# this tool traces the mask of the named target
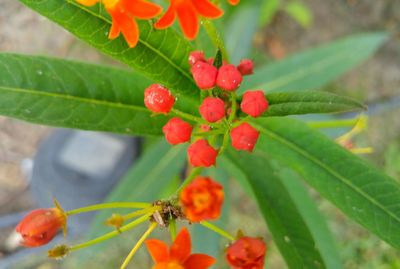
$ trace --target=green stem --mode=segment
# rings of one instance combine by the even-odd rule
[[[215,232],[231,241],[235,241],[235,237],[234,237],[224,230],[218,227],[213,224],[206,221],[202,221],[204,222],[200,222],[201,225]]]
[[[232,93],[231,96],[231,113],[229,117],[229,120],[228,120],[230,124],[232,123],[235,118],[237,111],[237,102],[236,98],[237,98],[235,93]]]
[[[157,226],[157,222],[153,222],[150,226],[138,241],[126,258],[120,268],[121,269],[125,269],[129,263],[132,259],[134,255],[143,243],[148,236],[152,233]]]
[[[114,203],[106,203],[93,205],[76,209],[71,210],[66,212],[67,216],[93,211],[101,210],[106,209],[127,208],[146,208],[151,206],[151,204],[149,203],[145,203],[125,202],[116,202]]]
[[[112,238],[116,236],[120,235],[121,232],[124,232],[129,230],[144,222],[149,219],[152,214],[147,214],[133,221],[117,230],[110,232],[104,235],[94,239],[81,244],[80,244],[70,247],[70,251],[73,251],[88,247],[102,242]]]
[[[224,151],[228,145],[229,140],[229,136],[230,132],[228,129],[227,131],[224,135],[222,145],[220,149],[219,148],[219,153],[217,154],[221,155]]]
[[[202,24],[206,32],[214,45],[215,46],[221,50],[223,59],[224,59],[229,62],[229,57],[223,40],[220,34],[215,26],[211,21],[207,19],[203,19],[202,22]]]
[[[347,127],[351,127],[355,125],[359,119],[357,118],[355,119],[337,120],[319,121],[315,121],[307,122],[308,125],[313,128],[336,128]]]
[[[194,116],[190,114],[186,113],[176,109],[172,108],[171,111],[173,113],[176,115],[186,119],[194,122],[203,123],[203,120],[199,117]]]
[[[220,134],[224,134],[224,131],[222,130],[212,130],[214,131],[203,132],[199,132],[193,133],[193,136],[198,136],[202,137],[216,135]]]
[[[202,169],[201,167],[197,167],[193,169],[192,170],[188,176],[186,178],[181,185],[177,190],[176,193],[178,194],[188,185],[201,173]]]
[[[169,225],[170,237],[171,235],[171,240],[173,243],[176,237],[176,221],[175,219],[171,217],[170,220]]]

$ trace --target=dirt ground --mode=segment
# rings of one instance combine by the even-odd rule
[[[379,51],[374,57],[339,80],[334,86],[355,96],[362,96],[366,102],[389,99],[400,94],[400,0],[337,0],[331,1],[301,0],[304,4],[310,8],[314,17],[314,22],[310,29],[304,29],[286,15],[279,14],[272,24],[260,33],[266,38],[270,35],[274,35],[281,43],[283,48],[287,54],[352,33],[381,30],[389,31],[392,37]],[[110,62],[106,58],[76,39],[68,33],[25,7],[15,0],[0,0],[0,51],[34,54],[43,54],[99,62]],[[0,117],[0,216],[31,208],[35,203],[26,190],[27,181],[21,168],[22,161],[33,157],[40,142],[51,132],[51,128],[31,124],[8,118]],[[383,155],[388,145],[400,137],[400,122],[397,113],[392,113],[383,120],[379,118],[372,120],[368,139],[370,144],[378,148],[378,153]],[[0,231],[0,242],[2,242],[10,230]],[[392,127],[390,131],[386,128],[388,120]],[[382,165],[383,159],[379,157],[375,160]],[[262,41],[259,45],[264,46]]]

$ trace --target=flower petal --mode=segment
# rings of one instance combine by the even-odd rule
[[[179,262],[182,263],[188,258],[191,252],[191,240],[190,235],[187,229],[183,228],[177,236],[174,242],[171,247],[170,252],[170,258]]]
[[[109,32],[108,38],[112,40],[113,39],[117,38],[119,35],[121,31],[120,28],[115,20],[113,20],[113,22]]]
[[[124,37],[130,48],[135,47],[139,39],[139,31],[138,26],[134,18],[129,17],[127,13],[126,14],[119,4],[115,8],[111,9],[107,9],[112,18],[113,22],[113,24],[116,23],[120,30],[121,30]]]
[[[213,265],[216,261],[213,257],[203,254],[191,254],[188,259],[185,261],[184,266],[185,269],[206,269]]]
[[[149,19],[153,18],[158,15],[162,12],[162,8],[159,6],[155,4],[142,0],[122,0],[122,4],[125,10],[135,17],[142,19]]]
[[[157,29],[164,29],[169,27],[172,25],[176,18],[176,12],[175,7],[171,4],[166,12],[161,18],[161,19],[154,24],[154,27]]]
[[[239,4],[240,0],[228,0],[228,1],[231,5],[235,5]]]
[[[150,239],[145,241],[146,246],[154,262],[158,264],[167,262],[169,260],[169,256],[168,247],[165,243],[159,240],[155,239]]]
[[[216,18],[221,17],[224,13],[220,8],[207,0],[192,0],[192,1],[195,6],[198,13],[203,16],[207,18]]]
[[[191,1],[189,1],[185,0],[176,5],[176,11],[178,15],[179,22],[184,34],[189,40],[193,40],[197,35],[199,30],[199,24],[198,15],[194,6]]]

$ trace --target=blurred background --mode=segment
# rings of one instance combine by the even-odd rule
[[[254,7],[251,0],[244,1],[237,7],[229,9],[226,19],[228,43],[241,24],[253,24],[247,44],[252,47],[250,55],[258,63],[267,63],[277,61],[302,50],[355,33],[378,31],[386,31],[390,33],[390,38],[373,57],[338,80],[326,86],[325,90],[354,97],[370,105],[368,129],[356,137],[356,142],[374,148],[373,153],[363,157],[368,159],[396,179],[400,179],[400,74],[400,0],[333,0],[329,1],[307,0],[264,0],[257,20],[247,21]],[[39,149],[61,143],[54,137],[55,129],[31,124],[0,116],[0,268],[80,268],[73,265],[71,261],[63,262],[48,261],[45,257],[45,250],[38,251],[39,255],[32,256],[30,251],[26,252],[16,248],[12,233],[14,226],[13,222],[21,213],[46,203],[41,201],[41,192],[30,187],[34,163]],[[109,64],[119,65],[75,38],[66,31],[25,7],[15,0],[0,0],[0,51],[45,55]],[[345,217],[330,204],[313,193],[336,238],[345,268],[389,269],[400,268],[400,252],[392,248]],[[242,223],[250,223],[248,232],[259,234],[268,234],[261,219],[255,216],[256,207],[238,187],[234,194],[236,201],[243,200],[238,207],[229,207],[230,226],[235,227]],[[114,168],[120,156],[128,156],[126,165],[119,162],[120,167],[112,175],[116,182],[134,161],[140,151],[140,140],[111,136],[101,145],[114,151],[114,158],[108,165]],[[117,268],[121,261],[121,256],[132,243],[124,241],[117,244],[113,251],[88,254],[96,268]],[[267,268],[276,269],[287,268],[270,239],[267,235],[270,246],[267,258]],[[113,181],[106,189],[93,200],[102,199],[112,187]],[[87,135],[93,140],[92,134],[85,134],[79,136],[77,144],[82,143]],[[57,131],[57,137],[73,135],[67,131]],[[49,175],[44,164],[36,173]],[[131,268],[150,268],[150,266],[136,264]],[[52,156],[45,156],[43,162],[52,160]],[[78,222],[76,227],[85,229],[84,224]],[[235,16],[245,18],[239,22],[235,22]],[[245,43],[237,49],[245,49]],[[121,148],[129,148],[126,152]],[[74,156],[74,152],[67,154]]]

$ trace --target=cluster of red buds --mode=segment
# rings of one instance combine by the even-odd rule
[[[199,109],[200,118],[186,117],[191,121],[195,121],[196,125],[192,125],[188,122],[182,119],[185,115],[173,109],[175,99],[171,92],[162,85],[154,84],[148,87],[145,91],[144,103],[148,109],[155,113],[168,114],[172,111],[177,116],[170,119],[163,128],[163,132],[167,141],[174,146],[181,143],[192,142],[187,151],[190,164],[195,167],[209,167],[215,165],[217,156],[223,151],[230,137],[232,148],[252,152],[259,137],[259,131],[247,122],[247,117],[239,118],[240,111],[250,117],[256,118],[263,114],[268,108],[268,102],[262,90],[246,91],[243,96],[239,106],[235,91],[240,87],[244,76],[253,74],[253,61],[244,58],[238,66],[222,62],[219,67],[216,59],[211,58],[207,60],[203,52],[195,51],[190,54],[189,62],[195,83],[204,94]],[[223,136],[222,145],[217,149],[218,141],[214,141],[219,134]]]
[[[199,110],[200,117],[186,113],[174,108],[176,100],[170,90],[159,84],[150,85],[144,92],[144,102],[146,107],[155,114],[174,115],[162,128],[166,140],[173,145],[190,142],[187,152],[191,171],[173,197],[151,203],[122,202],[94,205],[65,212],[57,203],[55,208],[34,210],[23,219],[16,229],[23,239],[22,244],[28,247],[37,247],[49,243],[61,229],[66,231],[67,219],[70,215],[111,208],[127,208],[139,209],[125,215],[114,214],[106,221],[107,225],[113,227],[114,231],[91,241],[73,246],[59,245],[49,251],[49,256],[57,258],[62,257],[71,252],[117,236],[143,222],[150,221],[150,226],[137,243],[120,268],[125,269],[140,245],[145,243],[155,263],[155,268],[207,269],[217,261],[206,254],[191,254],[191,239],[188,230],[184,228],[175,236],[175,220],[187,221],[191,224],[200,224],[228,239],[230,243],[226,250],[226,260],[233,269],[263,269],[266,247],[262,239],[245,236],[240,232],[236,237],[209,222],[220,217],[224,200],[224,186],[211,178],[200,175],[202,168],[215,165],[217,157],[227,147],[230,139],[233,148],[252,152],[260,134],[249,122],[249,119],[261,116],[268,109],[268,103],[262,90],[245,92],[240,100],[234,92],[239,88],[244,76],[253,74],[253,62],[245,59],[237,66],[223,62],[220,53],[213,59],[206,60],[202,51],[196,51],[190,54],[189,61],[194,81],[200,89],[202,98]],[[173,241],[171,248],[161,240],[147,238],[157,226],[170,229]]]

